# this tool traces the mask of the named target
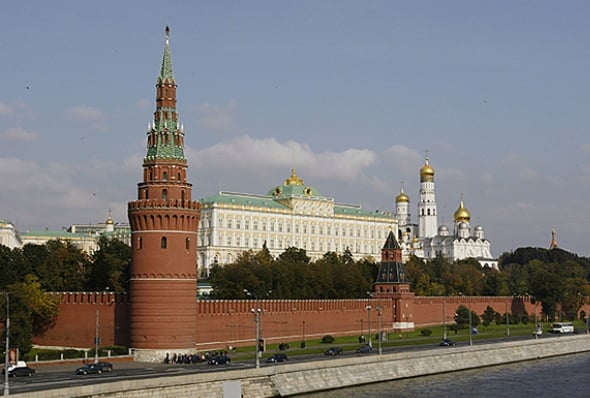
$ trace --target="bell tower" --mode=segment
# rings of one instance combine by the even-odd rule
[[[196,272],[196,241],[200,210],[198,202],[191,199],[192,184],[187,182],[187,160],[184,154],[184,130],[179,121],[176,105],[176,82],[173,72],[169,44],[170,29],[166,27],[165,43],[161,69],[156,85],[156,108],[152,122],[147,125],[147,153],[143,161],[143,181],[138,184],[137,200],[128,203],[128,214],[131,230],[132,251],[130,291],[131,306],[130,317],[130,347],[140,350],[180,350],[195,349],[197,279]]]

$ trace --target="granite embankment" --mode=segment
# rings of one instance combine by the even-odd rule
[[[302,363],[222,372],[204,373],[108,383],[14,395],[21,398],[86,397],[232,397],[265,397],[292,396],[311,392],[418,376],[462,370],[590,351],[590,335],[575,335],[532,340],[449,348],[436,348],[429,350],[343,358],[333,360]]]

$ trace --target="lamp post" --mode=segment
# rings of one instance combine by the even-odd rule
[[[442,305],[443,313],[443,339],[445,339],[447,338],[446,327],[446,296],[443,301],[443,307]]]
[[[9,368],[10,345],[9,341],[10,329],[9,296],[9,293],[5,291],[0,292],[0,293],[4,295],[6,300],[6,327],[5,334],[6,332],[5,349],[5,366],[4,371],[5,369],[4,376],[4,395],[6,396],[10,395],[9,380],[8,368]]]
[[[381,344],[382,336],[382,327],[381,329],[382,323],[382,311],[381,307],[377,306],[376,309],[378,316],[378,354],[382,356],[382,342]]]
[[[506,301],[506,335],[509,336],[510,336],[509,322],[508,311],[508,301]]]
[[[256,336],[255,350],[256,354],[255,356],[256,358],[256,368],[260,368],[260,355],[261,353],[259,345],[260,341],[260,315],[262,311],[260,308],[255,308],[257,309],[252,308],[251,311],[254,315],[255,316]]]
[[[471,301],[472,300],[468,299],[468,303],[469,319],[469,345],[472,346],[472,320],[471,305]]]
[[[371,305],[367,305],[366,308],[366,309],[368,313],[368,344],[371,348],[372,347],[371,328]]]
[[[97,303],[96,316],[96,321],[95,342],[95,354],[94,363],[98,363],[99,361],[99,357],[98,350],[99,352],[100,335],[99,331],[100,327],[99,318],[100,318],[98,305]]]

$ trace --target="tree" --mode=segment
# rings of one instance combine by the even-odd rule
[[[47,242],[48,254],[43,263],[36,268],[36,273],[44,289],[55,292],[66,291],[81,291],[85,290],[90,263],[88,255],[70,241],[65,242],[57,240]]]
[[[482,322],[485,327],[489,326],[494,320],[496,317],[496,312],[492,307],[488,305],[486,309],[482,315]]]
[[[92,254],[89,276],[86,286],[87,290],[96,291],[102,291],[106,289],[116,292],[128,291],[129,287],[131,256],[131,250],[129,246],[123,242],[117,239],[110,239],[103,236],[99,238],[98,244],[99,248]]]
[[[456,309],[455,320],[458,329],[467,328],[470,322],[469,317],[471,311],[471,327],[477,327],[480,323],[481,319],[476,313],[465,306],[461,305]]]
[[[18,347],[21,353],[25,353],[29,352],[32,346],[32,339],[34,335],[40,335],[53,325],[58,314],[58,308],[60,300],[57,295],[48,294],[42,289],[41,285],[36,277],[30,274],[25,276],[24,281],[11,284],[7,287],[10,303],[10,338],[12,347]],[[5,314],[1,321],[5,322]]]

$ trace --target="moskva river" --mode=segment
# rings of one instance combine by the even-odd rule
[[[487,397],[491,398],[506,397],[536,397],[567,398],[590,397],[590,352],[571,355],[479,369],[379,383],[325,392],[304,395],[308,398],[374,398],[397,397]]]

